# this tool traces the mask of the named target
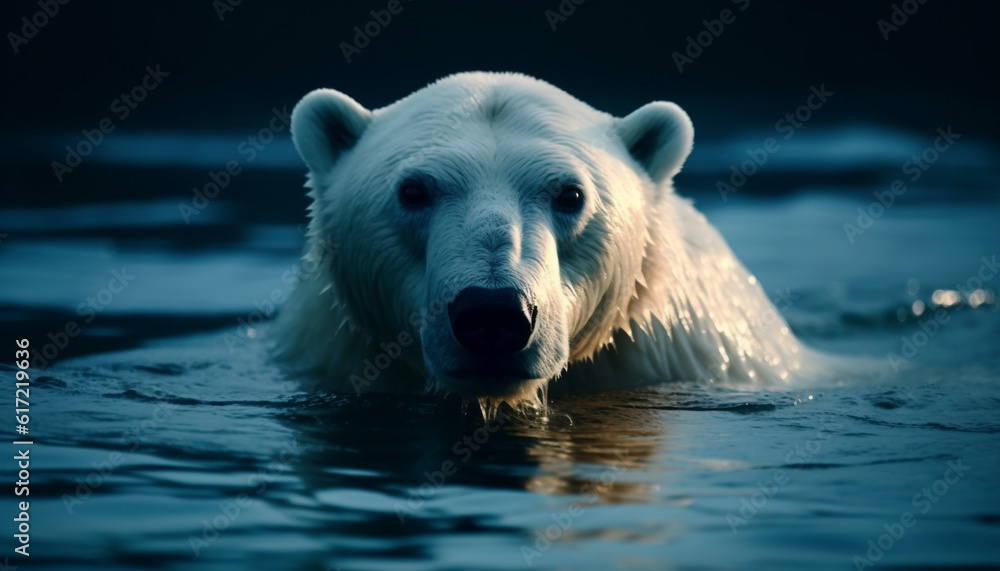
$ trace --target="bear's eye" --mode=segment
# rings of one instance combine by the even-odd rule
[[[428,207],[431,203],[430,195],[424,185],[420,182],[407,180],[401,184],[398,191],[398,199],[400,203],[405,209],[416,210]]]
[[[568,213],[573,213],[577,212],[582,208],[584,196],[582,189],[578,186],[570,184],[561,187],[560,191],[553,201],[553,205],[555,209]]]

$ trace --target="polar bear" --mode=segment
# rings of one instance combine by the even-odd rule
[[[805,372],[811,359],[758,284],[702,214],[673,190],[672,180],[693,148],[693,129],[689,116],[675,103],[651,102],[620,118],[601,112],[546,82],[520,74],[471,72],[448,76],[384,108],[370,111],[341,92],[323,88],[307,94],[292,111],[292,139],[308,168],[311,222],[305,254],[319,267],[291,296],[275,327],[279,353],[308,372],[316,388],[336,392],[432,390],[478,398],[483,406],[541,404],[550,381],[573,388],[639,385],[681,379],[757,385],[785,384]]]

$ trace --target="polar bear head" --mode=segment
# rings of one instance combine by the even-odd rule
[[[295,108],[292,119],[293,141],[310,170],[312,239],[339,244],[329,268],[337,299],[334,309],[318,306],[315,311],[343,311],[355,334],[389,342],[410,331],[415,341],[400,356],[416,375],[451,393],[518,401],[561,374],[573,362],[590,358],[619,331],[628,328],[633,305],[644,295],[651,219],[692,147],[693,129],[687,115],[674,103],[652,102],[620,119],[599,111],[545,82],[514,73],[462,73],[445,78],[386,107],[370,111],[343,93],[323,88],[306,95]]]

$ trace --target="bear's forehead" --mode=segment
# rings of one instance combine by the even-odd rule
[[[607,115],[597,111],[563,91],[542,81],[515,74],[472,73],[452,76],[429,86],[377,112],[375,117],[393,125],[394,129],[405,128],[417,133],[431,133],[435,135],[460,135],[487,128],[544,136],[569,135],[612,119]]]
[[[406,178],[411,173],[429,173],[456,188],[467,188],[479,181],[512,176],[532,181],[546,179],[597,178],[589,165],[601,164],[603,154],[611,149],[604,138],[614,117],[595,110],[564,92],[542,81],[511,74],[463,74],[439,82],[378,111],[363,143],[369,151],[364,156],[377,156],[381,165],[374,168],[392,180]]]

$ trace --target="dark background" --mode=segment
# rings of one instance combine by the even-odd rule
[[[652,99],[676,100],[693,117],[699,142],[726,138],[737,132],[773,132],[774,121],[804,102],[811,86],[823,84],[837,96],[809,125],[866,124],[904,130],[931,139],[936,128],[951,124],[969,140],[995,141],[1000,133],[995,110],[998,94],[995,58],[999,45],[994,2],[775,1],[751,0],[744,12],[732,1],[642,3],[585,1],[552,30],[545,11],[560,11],[560,2],[442,2],[402,0],[403,10],[348,63],[340,50],[388,1],[338,2],[270,2],[247,0],[218,16],[220,2],[71,2],[63,6],[15,56],[7,40],[2,50],[6,101],[2,136],[3,204],[13,206],[190,196],[191,189],[204,184],[206,168],[152,169],[129,165],[111,172],[88,160],[64,183],[55,182],[50,163],[64,156],[63,146],[80,140],[80,130],[95,127],[115,98],[138,83],[146,66],[159,64],[171,76],[112,133],[173,132],[222,134],[238,140],[265,125],[272,108],[291,107],[304,93],[321,86],[344,91],[369,108],[381,107],[449,73],[470,70],[517,70],[546,80],[600,109],[622,116]],[[301,167],[239,177],[228,197],[275,209],[285,220],[301,219],[305,199],[299,190]],[[733,9],[737,18],[680,74],[671,57],[724,9]],[[37,1],[5,2],[0,30],[21,33],[22,20],[41,10]],[[920,6],[887,42],[875,22],[891,18],[894,5]],[[679,185],[697,193],[727,172],[728,161],[711,176]],[[795,186],[778,180],[756,185],[754,193],[782,193]]]
[[[172,73],[169,88],[129,120],[128,128],[240,129],[263,106],[294,103],[306,91],[322,85],[340,89],[371,108],[382,106],[446,74],[469,70],[518,71],[543,78],[595,105],[620,115],[651,99],[669,98],[710,117],[719,102],[740,106],[739,114],[773,116],[798,99],[810,83],[825,82],[846,101],[841,117],[934,128],[946,117],[965,123],[977,118],[982,135],[996,136],[998,127],[993,107],[998,99],[994,54],[999,50],[995,2],[948,2],[929,0],[885,41],[875,21],[889,18],[894,2],[862,1],[801,2],[752,0],[745,12],[729,1],[640,3],[585,1],[553,31],[543,12],[558,9],[558,0],[531,2],[442,2],[402,0],[403,10],[348,65],[338,46],[371,19],[370,10],[384,9],[387,1],[339,2],[269,2],[245,0],[220,20],[211,0],[195,2],[86,2],[71,1],[15,56],[6,41],[4,51],[7,100],[6,128],[14,133],[82,128],[100,114],[117,92],[133,85],[147,64],[158,63]],[[736,18],[696,61],[679,74],[670,56],[724,8],[736,9]],[[20,18],[39,10],[37,2],[5,2],[0,28],[6,33],[20,28]]]

